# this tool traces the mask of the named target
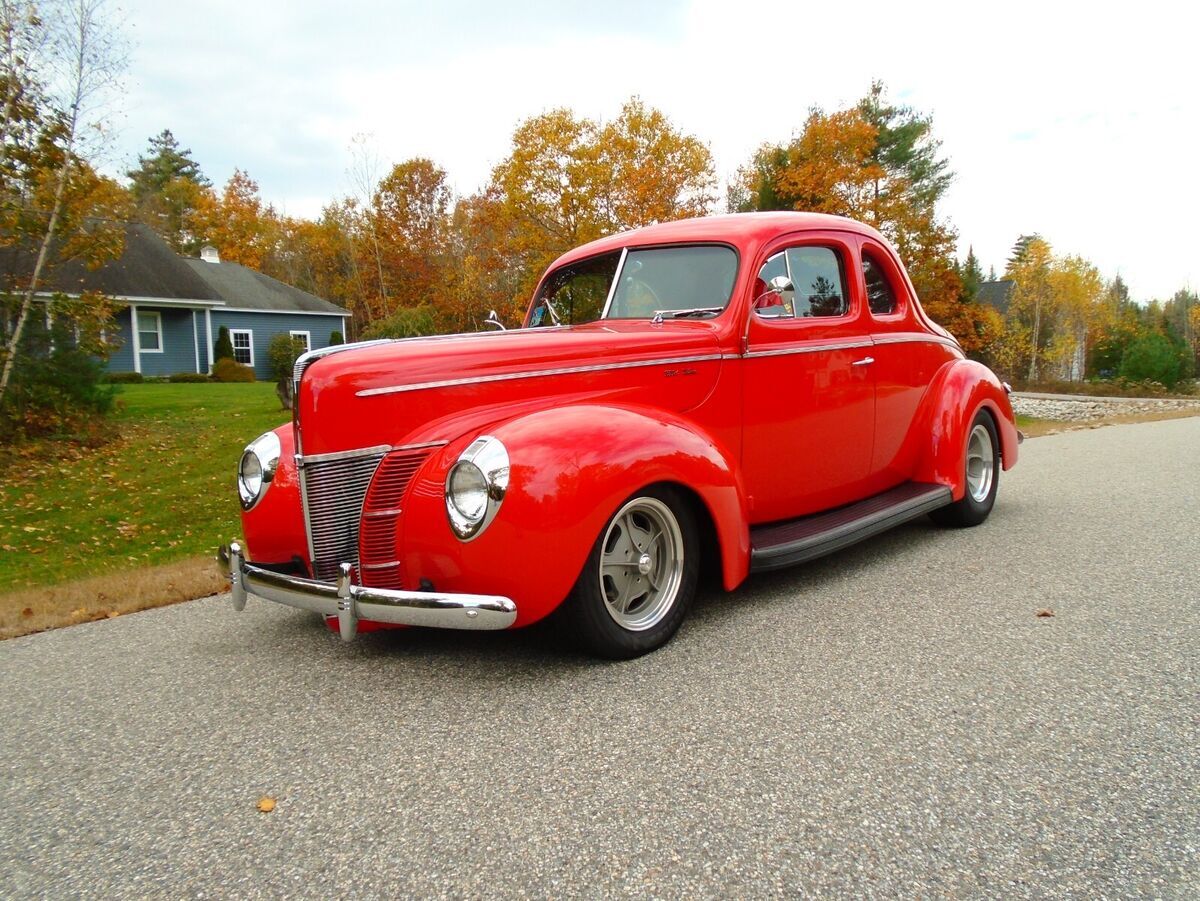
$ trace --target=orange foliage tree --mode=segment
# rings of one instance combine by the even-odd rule
[[[850,108],[829,113],[812,109],[800,133],[787,146],[764,144],[749,163],[740,169],[730,189],[729,205],[732,210],[796,209],[851,217],[875,226],[893,245],[902,258],[925,309],[953,333],[970,355],[985,356],[1000,327],[999,316],[964,293],[954,255],[956,232],[937,213],[937,205],[952,177],[932,135],[932,122],[908,108],[888,104],[882,84],[875,83],[866,97]]]
[[[557,256],[574,246],[618,231],[709,212],[714,201],[716,180],[711,154],[701,141],[676,129],[665,115],[634,97],[625,103],[619,116],[605,127],[562,108],[525,120],[515,129],[511,154],[496,167],[483,203],[495,204],[483,221],[489,230],[504,239],[504,249],[512,262],[503,281],[505,289],[516,285],[517,294],[502,305],[516,306],[526,299],[541,271]]]

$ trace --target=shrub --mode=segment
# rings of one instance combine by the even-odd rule
[[[335,330],[330,333],[329,345],[331,346],[340,345],[345,343],[343,334],[340,330]]]
[[[437,333],[436,312],[432,305],[423,304],[415,307],[399,308],[388,317],[372,323],[361,332],[362,339],[389,338],[406,338],[433,335]]]
[[[256,378],[253,368],[238,363],[233,359],[227,357],[216,360],[213,371],[213,380],[220,382],[254,382]]]
[[[214,358],[218,361],[224,359],[234,359],[234,351],[231,340],[229,330],[226,326],[220,326],[218,333],[218,337],[214,347]]]
[[[137,372],[111,372],[104,375],[104,381],[110,384],[130,384],[141,383],[145,380],[142,374]]]
[[[280,333],[273,336],[268,345],[267,354],[273,377],[278,381],[291,378],[297,358],[305,351],[305,340],[284,333]]]
[[[305,342],[299,338],[281,333],[274,336],[268,344],[268,359],[276,385],[276,391],[283,409],[292,409],[293,397],[293,389],[292,376],[297,358],[305,351]]]
[[[0,411],[0,444],[40,436],[71,437],[95,431],[100,420],[112,408],[115,396],[112,388],[104,382],[103,364],[88,352],[75,346],[73,330],[57,321],[51,330],[31,334],[29,340],[24,342]]]
[[[190,372],[181,372],[170,375],[168,381],[171,383],[205,383],[211,380],[206,374]]]
[[[1119,372],[1121,378],[1132,381],[1153,381],[1162,383],[1169,389],[1173,388],[1180,377],[1180,363],[1179,356],[1173,344],[1166,336],[1156,333],[1149,333],[1139,338],[1130,345],[1123,355]]]

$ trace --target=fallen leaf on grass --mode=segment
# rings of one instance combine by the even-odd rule
[[[257,803],[257,808],[260,812],[269,813],[275,809],[276,803],[275,799],[264,795]]]
[[[32,617],[34,612],[31,607],[25,607],[22,611],[21,616],[27,618]]]
[[[1046,608],[1042,608],[1037,611],[1036,614],[1037,617],[1054,617],[1055,615],[1054,611],[1050,609]]]

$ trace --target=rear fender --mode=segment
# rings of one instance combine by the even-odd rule
[[[976,361],[961,359],[948,362],[940,370],[927,391],[909,439],[917,442],[915,481],[944,484],[951,487],[955,501],[961,499],[965,491],[964,466],[967,439],[972,422],[980,409],[987,409],[994,420],[1001,445],[1002,467],[1006,471],[1016,464],[1018,453],[1018,438],[1011,405],[1004,387],[990,369]]]
[[[580,404],[539,411],[489,425],[486,432],[504,443],[510,458],[509,488],[495,520],[474,541],[460,542],[449,530],[443,494],[447,474],[463,449],[481,433],[472,430],[448,445],[426,463],[410,488],[398,542],[406,578],[415,584],[424,578],[439,590],[488,592],[512,597],[518,604],[517,626],[528,624],[550,613],[569,593],[605,523],[624,500],[639,489],[655,483],[678,483],[697,496],[711,517],[719,544],[725,588],[735,588],[748,573],[749,539],[744,490],[732,458],[690,423],[648,408]]]

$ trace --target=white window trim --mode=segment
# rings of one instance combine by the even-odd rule
[[[254,359],[253,330],[249,329],[234,329],[230,328],[230,340],[234,347],[235,353],[234,358],[238,363],[236,355],[237,347],[233,340],[235,335],[242,334],[248,336],[248,348],[250,356],[250,362],[243,365],[248,365],[252,367],[255,365]]]
[[[134,318],[134,328],[139,333],[138,342],[139,353],[164,353],[164,338],[162,324],[162,317],[160,312],[153,310],[143,310],[135,313]],[[155,317],[156,323],[158,342],[158,349],[141,347],[140,334],[141,332],[139,319],[141,315],[151,315]]]
[[[306,350],[312,350],[312,340],[310,331],[302,330],[289,330],[289,335],[294,338],[303,336],[306,342]]]

